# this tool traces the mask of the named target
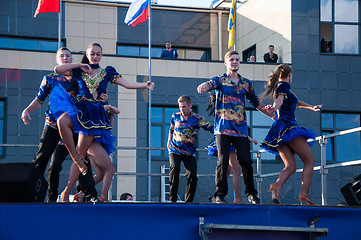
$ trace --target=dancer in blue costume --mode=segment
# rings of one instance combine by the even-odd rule
[[[93,141],[99,143],[98,151],[102,152],[103,158],[96,160],[102,171],[98,179],[96,171],[95,184],[103,179],[103,187],[100,199],[104,201],[108,201],[108,193],[113,176],[115,171],[110,159],[109,155],[114,148],[112,144],[111,130],[112,126],[103,105],[98,98],[101,93],[105,93],[109,82],[122,86],[128,89],[138,89],[147,88],[152,91],[155,84],[149,81],[145,83],[129,82],[122,78],[113,67],[109,66],[104,69],[100,68],[99,63],[102,57],[102,47],[97,43],[93,43],[88,46],[83,58],[82,63],[76,63],[61,65],[54,68],[56,72],[62,74],[72,72],[74,78],[76,78],[79,84],[79,93],[76,99],[71,98],[69,95],[58,89],[58,97],[63,96],[64,101],[57,102],[49,104],[59,117],[57,121],[62,138],[75,163],[77,163],[81,173],[88,171],[84,165],[84,159],[88,148]],[[72,140],[72,128],[75,132],[79,132],[79,140],[76,148]],[[72,186],[70,181],[63,193],[65,197],[68,196]],[[57,105],[62,105],[63,110],[65,102],[68,106],[67,111],[57,111]],[[71,171],[75,171],[76,167],[72,167]],[[96,136],[100,137],[94,138]]]
[[[229,165],[227,173],[227,178],[229,177],[231,170],[233,174],[232,179],[232,180],[235,196],[234,202],[233,203],[237,204],[241,204],[242,202],[241,191],[241,178],[240,180],[241,172],[241,166],[238,161],[236,153],[235,148],[232,144],[230,147],[229,156]],[[213,156],[217,157],[218,155],[217,147],[216,142],[216,138],[214,138],[211,142],[206,148],[207,151],[209,156]],[[210,100],[209,105],[207,109],[210,113],[209,115],[214,115],[216,98],[214,91],[212,94],[210,94]],[[253,139],[248,136],[248,139],[252,142],[257,145],[258,144],[257,140]],[[242,170],[244,170],[243,167]],[[245,182],[247,182],[246,179]],[[244,176],[246,175],[245,173]]]
[[[302,184],[301,191],[299,195],[299,199],[301,204],[305,202],[309,204],[313,204],[308,195],[309,189],[312,181],[314,162],[314,158],[310,147],[313,142],[307,143],[307,139],[315,138],[316,134],[311,130],[302,127],[298,125],[295,119],[295,111],[296,107],[312,110],[318,112],[323,105],[317,105],[313,106],[299,100],[291,90],[290,83],[292,80],[292,68],[286,64],[280,64],[270,76],[265,91],[262,96],[263,99],[269,96],[274,100],[273,105],[268,105],[264,108],[271,113],[276,113],[276,118],[270,130],[261,145],[262,148],[271,153],[279,155],[286,166],[280,173],[276,182],[270,185],[270,190],[272,193],[272,199],[274,203],[279,204],[279,199],[281,190],[284,184],[288,179],[296,170],[295,152],[300,157],[304,164],[302,175]]]

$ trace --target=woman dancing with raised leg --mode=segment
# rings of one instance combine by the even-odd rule
[[[112,142],[111,130],[112,126],[104,108],[103,103],[98,99],[101,94],[106,92],[108,82],[122,86],[128,89],[137,89],[146,88],[150,90],[154,89],[154,83],[150,82],[142,83],[126,81],[113,67],[109,66],[104,69],[100,68],[99,63],[102,57],[102,48],[97,42],[89,45],[83,57],[82,63],[77,63],[55,66],[55,73],[65,74],[71,71],[74,77],[79,82],[79,91],[77,99],[70,99],[71,104],[68,111],[63,111],[64,107],[64,102],[69,102],[68,95],[64,95],[62,91],[57,91],[56,95],[64,96],[64,100],[59,103],[53,103],[53,108],[56,109],[57,105],[61,105],[60,111],[61,114],[57,121],[62,138],[71,156],[75,163],[82,163],[90,146],[94,141],[100,144],[104,148],[102,160],[101,161],[106,164],[98,164],[104,167],[104,176],[103,187],[102,193],[100,197],[101,200],[108,201],[107,195],[114,172],[114,168],[109,168],[109,164],[110,160],[109,155],[114,149]],[[76,148],[72,139],[72,128],[75,132],[79,132],[79,140]],[[64,199],[68,199],[71,188],[70,184],[74,182],[69,179],[69,183],[63,193]],[[86,169],[79,164],[78,166],[81,173],[85,173]],[[71,173],[70,176],[78,176]],[[93,136],[101,136],[96,138]]]
[[[270,95],[274,101],[273,105],[267,105],[265,108],[271,113],[276,113],[276,118],[270,130],[261,145],[262,148],[269,152],[280,156],[285,165],[284,169],[280,173],[276,182],[270,185],[270,190],[272,193],[272,199],[274,203],[279,204],[281,189],[290,176],[296,171],[296,166],[295,153],[300,157],[304,164],[302,175],[302,184],[301,191],[298,197],[301,204],[305,202],[309,204],[313,204],[308,195],[313,176],[314,158],[310,147],[314,142],[307,143],[307,139],[315,138],[316,134],[311,130],[302,127],[297,124],[294,114],[296,107],[303,108],[315,111],[319,111],[322,105],[317,105],[313,106],[299,100],[291,90],[290,83],[292,80],[292,71],[291,67],[285,64],[281,64],[271,73],[265,91],[262,96],[262,100]]]

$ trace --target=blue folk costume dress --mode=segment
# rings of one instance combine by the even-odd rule
[[[102,145],[108,154],[114,152],[115,148],[113,145],[114,137],[112,137],[111,132],[112,126],[109,118],[104,108],[104,104],[100,98],[101,93],[106,93],[108,82],[114,83],[113,82],[119,75],[113,67],[109,66],[104,69],[101,69],[94,77],[90,77],[89,75],[78,68],[72,70],[73,78],[77,80],[79,85],[79,89],[77,97],[75,98],[68,94],[61,86],[54,89],[49,101],[50,108],[57,120],[63,112],[68,114],[72,120],[74,133],[90,136],[95,136],[94,140]],[[98,64],[89,64],[94,69],[100,68]],[[92,93],[97,92],[97,99],[93,99]]]
[[[279,155],[277,148],[285,143],[289,142],[298,137],[303,137],[307,140],[308,139],[313,139],[317,136],[312,130],[299,126],[295,118],[295,112],[298,102],[298,98],[292,91],[289,83],[281,81],[278,85],[276,93],[276,99],[278,95],[283,95],[284,97],[283,103],[279,109],[276,113],[276,117],[267,135],[262,143],[260,147],[264,149],[268,152]],[[313,145],[314,141],[308,143],[311,147]]]

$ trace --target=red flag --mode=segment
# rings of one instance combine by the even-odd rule
[[[60,12],[60,0],[39,0],[37,9],[36,10],[34,15],[35,19],[38,13],[55,12]]]

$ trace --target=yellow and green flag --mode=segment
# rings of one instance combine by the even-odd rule
[[[228,23],[229,39],[228,44],[228,48],[230,48],[234,43],[234,33],[235,15],[236,14],[235,7],[235,1],[237,0],[232,0],[232,4],[230,10],[229,18]]]

